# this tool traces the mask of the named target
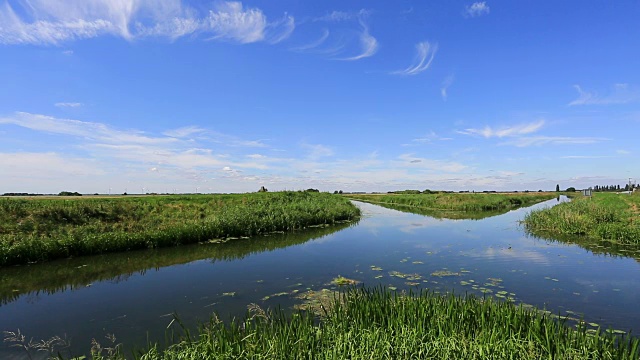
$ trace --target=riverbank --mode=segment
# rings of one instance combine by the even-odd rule
[[[235,237],[246,237],[281,231],[293,231],[308,227],[355,220],[361,215],[359,209],[343,197],[325,193],[301,192],[280,192],[221,195],[159,196],[106,198],[42,199],[35,198],[27,199],[5,198],[0,200],[0,266],[38,262],[62,258],[202,242],[219,241]]]
[[[225,324],[214,317],[196,333],[186,333],[163,351],[156,345],[137,355],[142,360],[179,359],[296,359],[300,358],[329,359],[363,358],[390,359],[426,358],[437,359],[537,359],[545,358],[564,359],[637,359],[640,354],[640,339],[628,336],[623,337],[598,329],[587,330],[584,326],[572,328],[553,318],[540,312],[487,298],[481,298],[470,295],[465,298],[452,295],[441,296],[428,292],[401,294],[380,288],[368,289],[353,289],[336,297],[319,322],[308,312],[286,316],[280,311],[265,311],[255,305],[249,305],[249,313],[246,320]]]
[[[576,237],[589,241],[598,243],[602,246],[623,246],[629,250],[633,249],[640,250],[640,194],[594,193],[593,197],[576,197],[573,201],[545,209],[537,210],[530,212],[523,221],[523,225],[528,232],[539,237],[549,238],[560,241],[575,242]]]
[[[369,203],[396,210],[420,214],[442,219],[480,219],[501,214],[518,207],[529,206],[558,197],[557,193],[546,192],[542,193],[448,193],[426,194],[349,194],[344,196],[350,199]]]

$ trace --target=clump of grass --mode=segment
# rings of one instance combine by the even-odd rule
[[[27,200],[9,199],[0,199],[0,266],[50,260],[58,258],[179,245],[232,237],[246,237],[278,231],[292,231],[315,225],[336,223],[356,219],[360,210],[344,198],[325,193],[295,192],[226,195],[162,196],[130,198],[90,199],[79,198],[70,200],[36,199]]]
[[[550,208],[535,210],[527,214],[523,221],[526,230],[530,233],[542,237],[571,242],[569,237],[578,236],[597,241],[605,245],[612,244],[627,246],[640,251],[640,219],[629,204],[634,198],[627,195],[607,194],[597,194],[591,199],[579,198],[569,203],[563,203]]]
[[[428,358],[433,359],[586,359],[637,359],[640,354],[640,340],[627,335],[621,336],[599,330],[568,327],[558,320],[537,311],[490,299],[471,296],[464,298],[451,295],[441,296],[427,292],[399,294],[381,288],[369,289],[352,289],[334,298],[332,307],[320,321],[308,312],[285,316],[282,311],[261,312],[261,316],[247,316],[246,320],[223,324],[216,320],[202,326],[197,337],[189,336],[163,350],[155,345],[139,356],[143,360],[168,359],[228,359],[232,358],[275,359],[322,358],[326,359],[365,358],[388,359]]]
[[[339,275],[339,276],[335,278],[331,281],[331,285],[332,284],[340,286],[344,286],[357,284],[359,282],[356,280],[350,279]]]

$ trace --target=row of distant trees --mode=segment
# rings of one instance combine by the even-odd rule
[[[630,184],[626,184],[622,187],[619,185],[604,185],[606,186],[597,185],[593,187],[593,191],[602,192],[606,192],[611,191],[609,192],[629,191],[633,191],[639,185],[634,184],[628,185]]]

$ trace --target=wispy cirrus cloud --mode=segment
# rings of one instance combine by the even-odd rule
[[[592,144],[611,140],[607,138],[589,137],[572,137],[550,136],[532,136],[530,137],[520,137],[516,139],[502,143],[501,145],[510,145],[518,147],[540,146],[545,145],[565,145],[588,144]]]
[[[438,48],[438,44],[431,44],[427,41],[416,44],[416,50],[417,54],[413,64],[406,69],[392,72],[392,74],[399,75],[417,75],[427,70],[430,66],[434,58]]]
[[[489,126],[485,126],[484,128],[480,129],[470,128],[463,130],[457,132],[461,134],[470,135],[481,136],[486,138],[497,137],[499,138],[506,137],[518,136],[533,133],[539,130],[544,126],[545,122],[543,119],[538,121],[526,124],[522,124],[506,127],[495,129]]]
[[[465,7],[465,9],[464,13],[465,17],[477,17],[489,14],[490,12],[490,7],[484,1],[482,2],[476,2],[472,4]]]
[[[568,104],[569,106],[584,105],[600,105],[623,104],[636,102],[640,102],[640,88],[632,86],[628,84],[615,84],[609,94],[601,95],[596,92],[585,91],[578,85],[574,85],[574,87],[577,91],[579,95],[578,98],[572,101]]]
[[[32,0],[21,7],[20,16],[7,1],[0,9],[0,43],[9,44],[23,44],[56,45],[60,43],[109,35],[131,40],[153,36],[166,37],[173,40],[188,35],[201,35],[206,38],[231,41],[241,43],[251,43],[261,41],[277,43],[287,38],[295,28],[294,18],[286,14],[279,20],[270,22],[261,9],[245,7],[241,2],[233,1],[218,2],[204,14],[186,5],[180,0],[148,0],[126,1],[95,0],[91,1]]]
[[[59,102],[54,104],[56,107],[65,108],[74,108],[83,106],[83,104],[78,102]]]
[[[448,91],[449,87],[453,84],[455,78],[454,75],[449,75],[442,81],[440,92],[441,90],[441,96],[445,102],[448,98]]]
[[[377,39],[370,34],[368,26],[363,19],[360,19],[361,32],[359,35],[359,41],[361,49],[360,54],[353,56],[345,58],[341,58],[340,60],[351,61],[359,60],[365,58],[373,56],[377,52],[379,45]]]
[[[322,35],[316,40],[311,42],[304,45],[299,46],[291,48],[292,51],[297,51],[301,52],[313,50],[318,48],[319,47],[329,38],[330,32],[328,29],[324,28],[322,31]]]
[[[611,156],[607,156],[587,155],[569,155],[567,156],[562,156],[559,158],[568,159],[594,159],[611,158]]]

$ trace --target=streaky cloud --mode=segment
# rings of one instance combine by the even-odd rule
[[[434,58],[438,48],[438,44],[433,44],[433,45],[426,41],[416,44],[416,57],[414,63],[407,68],[406,69],[392,72],[392,74],[399,75],[417,75],[427,70],[430,66]]]
[[[362,51],[359,55],[354,56],[340,59],[338,60],[353,61],[358,60],[369,57],[373,56],[377,52],[379,45],[377,39],[370,34],[368,27],[361,18],[360,23],[362,30],[359,36],[359,39]]]
[[[447,101],[448,97],[448,91],[449,87],[453,84],[455,78],[454,75],[449,75],[443,80],[440,91],[441,91],[441,95],[444,101]]]
[[[531,137],[521,137],[514,140],[502,143],[501,145],[510,145],[518,147],[540,146],[545,145],[567,145],[588,144],[592,144],[611,140],[607,138],[589,137],[571,137],[549,136],[533,136]]]
[[[329,30],[325,28],[323,31],[322,35],[316,40],[308,44],[292,48],[289,50],[302,52],[311,50],[315,49],[323,44],[328,38],[330,34]]]
[[[636,102],[640,102],[640,88],[634,87],[628,84],[622,83],[614,84],[612,91],[608,94],[602,96],[595,92],[584,91],[579,85],[574,85],[574,87],[577,91],[579,95],[578,98],[572,101],[568,104],[569,106],[584,105],[600,105],[623,104]]]
[[[481,136],[486,138],[497,137],[499,138],[506,137],[523,135],[535,132],[542,128],[546,122],[544,120],[540,120],[535,122],[496,129],[491,128],[490,126],[486,126],[481,129],[469,128],[461,131],[457,131],[458,133],[468,135],[474,135]]]
[[[239,1],[224,1],[218,2],[204,14],[184,4],[182,0],[150,0],[128,1],[95,0],[89,1],[31,0],[24,7],[25,16],[20,17],[7,2],[0,6],[0,44],[11,44],[59,45],[64,42],[94,38],[107,35],[115,36],[130,41],[152,37],[164,37],[173,40],[189,35],[202,35],[210,39],[231,41],[243,44],[265,41],[274,44],[286,40],[296,28],[294,18],[286,13],[282,19],[271,23],[261,9],[243,6]]]

